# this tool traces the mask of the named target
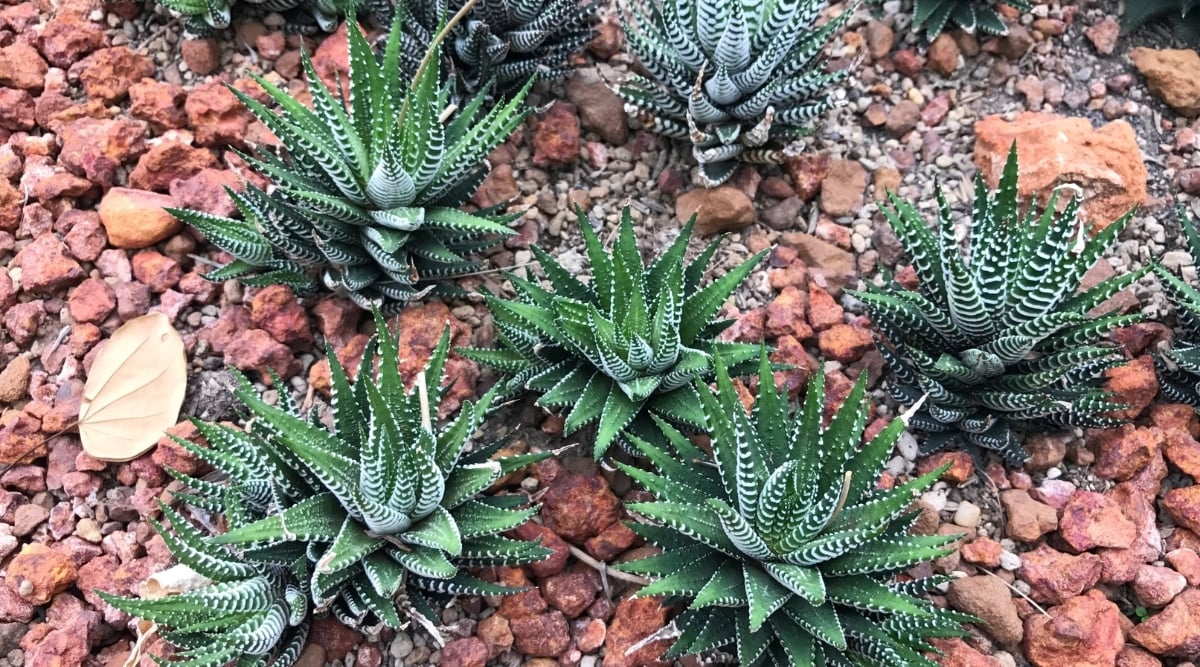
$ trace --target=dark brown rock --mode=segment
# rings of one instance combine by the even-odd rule
[[[555,103],[546,114],[537,119],[532,140],[533,152],[533,165],[554,168],[569,166],[578,158],[580,150],[580,124],[575,105],[560,101]]]
[[[605,656],[602,667],[654,667],[669,665],[661,657],[670,644],[670,639],[651,642],[628,654],[628,650],[639,644],[666,624],[669,609],[661,604],[661,597],[626,597],[618,603],[605,640]]]
[[[557,657],[565,652],[570,644],[569,626],[561,611],[554,611],[548,613],[511,619],[510,624],[514,640],[514,648],[525,656],[552,658]]]
[[[620,502],[599,475],[582,475],[569,473],[556,478],[543,497],[541,515],[544,525],[567,541],[582,545],[620,519]]]

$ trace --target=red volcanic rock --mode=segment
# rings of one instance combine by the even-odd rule
[[[988,537],[979,537],[961,547],[960,552],[962,558],[968,562],[981,565],[988,568],[994,568],[999,567],[1003,546],[998,542]]]
[[[484,641],[476,637],[469,637],[454,640],[446,644],[441,651],[441,667],[485,667],[489,656],[488,646]]]
[[[1033,500],[1027,491],[1016,489],[1001,492],[1001,499],[1007,518],[1006,535],[1022,542],[1034,542],[1043,535],[1058,528],[1057,514],[1052,507]]]
[[[554,479],[543,497],[541,515],[544,525],[569,542],[581,545],[620,519],[620,502],[600,476],[569,473]]]
[[[214,81],[193,88],[188,94],[184,107],[190,125],[196,133],[195,140],[198,145],[204,146],[245,148],[248,129],[254,118],[223,82]],[[262,102],[266,102],[266,93],[250,79],[239,79],[234,86]]]
[[[1087,595],[1071,598],[1062,605],[1049,610],[1049,617],[1035,613],[1025,620],[1025,654],[1036,667],[1060,667],[1068,664],[1074,667],[1109,667],[1115,665],[1116,657],[1124,645],[1120,624],[1120,611],[1098,591],[1090,591]]]
[[[313,624],[310,632],[309,641],[323,648],[327,659],[331,661],[342,660],[364,638],[361,633],[346,626],[332,616],[323,616],[316,619]]]
[[[1175,570],[1184,575],[1189,585],[1194,586],[1200,586],[1200,557],[1195,550],[1189,548],[1173,549],[1165,554],[1166,560]]]
[[[299,372],[299,363],[287,347],[273,339],[268,332],[255,328],[237,332],[224,350],[226,362],[243,371],[253,371],[259,374],[264,383],[269,385],[271,381],[269,371],[272,370],[282,378],[288,378]]]
[[[310,347],[314,341],[308,322],[307,312],[299,303],[291,289],[285,286],[273,285],[262,289],[255,293],[251,303],[251,322],[257,327],[267,332],[277,341],[286,345],[295,350],[301,350]]]
[[[846,324],[838,324],[818,334],[818,346],[823,355],[827,358],[844,363],[852,363],[862,357],[865,353],[874,348],[873,338],[869,331]]]
[[[129,90],[130,104],[129,112],[131,116],[145,121],[157,132],[184,127],[187,120],[183,107],[186,100],[186,91],[179,85],[157,81],[151,78],[145,78],[131,86]]]
[[[1188,586],[1187,579],[1181,574],[1169,568],[1144,564],[1140,568],[1133,582],[1133,590],[1138,599],[1145,606],[1153,608],[1166,606],[1180,593]]]
[[[944,465],[949,464],[949,468],[943,473],[940,479],[952,483],[958,484],[968,481],[974,474],[974,461],[968,452],[959,451],[955,452],[944,452],[933,454],[918,461],[917,472],[920,476],[941,468]]]
[[[26,91],[13,88],[0,88],[0,129],[15,131],[26,131],[33,130],[37,124],[34,115],[34,101],[31,95]]]
[[[561,612],[555,611],[548,613],[511,619],[510,624],[514,640],[514,648],[525,656],[552,658],[557,657],[565,652],[569,648],[570,642],[569,628],[566,620]]]
[[[115,187],[108,191],[100,203],[98,211],[109,241],[115,248],[134,249],[144,248],[167,239],[182,229],[182,223],[164,209],[175,206],[174,200],[168,196],[142,190]]]
[[[1200,623],[1195,622],[1200,616],[1200,589],[1191,588],[1182,592],[1160,613],[1135,626],[1129,633],[1129,638],[1156,655],[1163,656],[1187,658],[1196,658],[1200,653]]]
[[[0,49],[0,86],[15,88],[35,92],[41,91],[45,81],[48,66],[36,49],[24,42],[18,42]]]
[[[1022,624],[1010,591],[1003,581],[994,576],[979,575],[955,579],[950,583],[947,595],[947,600],[953,608],[975,616],[980,619],[982,628],[1002,646],[1013,646],[1021,641],[1023,634]]]
[[[206,76],[215,72],[220,66],[221,47],[217,40],[212,38],[199,38],[197,39],[184,39],[180,47],[180,53],[184,62],[192,72],[200,76]]]
[[[1065,182],[1082,186],[1089,196],[1083,207],[1083,219],[1101,228],[1113,222],[1130,209],[1145,202],[1147,173],[1133,129],[1126,121],[1117,120],[1095,129],[1087,118],[1071,118],[1039,113],[1021,113],[1010,121],[1001,116],[990,116],[975,123],[975,162],[990,187],[995,187],[1012,143],[1016,140],[1020,154],[1020,195],[1024,197],[1035,192],[1045,192]]]
[[[204,168],[191,177],[173,180],[169,187],[169,194],[179,202],[180,207],[224,217],[231,217],[237,210],[225,188],[240,192],[243,188],[242,182],[234,172],[220,169]]]
[[[35,605],[47,604],[52,597],[65,590],[76,580],[77,570],[66,556],[39,543],[32,543],[26,545],[17,556],[13,558],[6,568],[6,585],[25,600]]]
[[[1161,450],[1164,442],[1164,431],[1156,427],[1138,427],[1131,424],[1125,424],[1118,428],[1095,431],[1088,445],[1096,452],[1096,460],[1093,465],[1093,472],[1099,477],[1120,481],[1128,480],[1151,463],[1156,453]]]
[[[414,382],[418,372],[422,371],[445,331],[449,326],[451,349],[471,345],[471,331],[467,324],[452,316],[447,305],[439,300],[403,309],[389,325],[399,332],[398,350],[400,359],[399,369],[406,382]],[[475,398],[475,384],[479,374],[479,365],[452,351],[447,359],[445,392],[440,409],[440,416],[447,417],[460,407],[461,401]]]
[[[349,65],[347,23],[343,22],[334,33],[326,36],[312,56],[312,64],[322,82],[332,90],[336,90],[338,80],[344,82],[348,81]]]
[[[1186,474],[1192,477],[1196,482],[1200,483],[1200,443],[1187,430],[1176,428],[1167,431],[1163,450],[1167,460]]]
[[[577,160],[580,150],[580,124],[575,105],[558,100],[545,115],[537,119],[532,140],[534,165],[540,167],[566,167]]]
[[[626,597],[618,603],[605,640],[605,656],[602,667],[664,667],[670,663],[660,659],[670,644],[670,640],[660,640],[649,643],[627,655],[627,651],[663,627],[666,623],[670,610],[661,604],[661,598],[656,596],[646,597]]]
[[[147,249],[133,255],[131,259],[131,266],[134,277],[140,282],[148,286],[152,292],[160,293],[172,288],[177,284],[182,276],[182,270],[177,261],[153,249]]]
[[[1163,497],[1162,502],[1163,507],[1176,524],[1195,532],[1200,532],[1200,485],[1195,485],[1190,487],[1170,489]]]
[[[543,580],[540,584],[545,600],[554,608],[559,610],[569,619],[579,616],[592,604],[596,595],[601,589],[599,577],[595,570],[588,569],[574,572],[565,572]]]
[[[1018,577],[1030,585],[1031,590],[1030,595],[1033,600],[1040,603],[1060,604],[1090,588],[1098,582],[1102,572],[1102,563],[1099,556],[1089,553],[1073,556],[1058,551],[1043,543],[1035,550],[1021,554],[1021,567],[1017,572]]]
[[[1125,518],[1114,501],[1105,495],[1089,491],[1079,490],[1074,493],[1063,508],[1059,524],[1059,531],[1065,542],[1078,552],[1087,551],[1097,547],[1127,548],[1131,545],[1136,535],[1136,529],[1132,522]]]
[[[569,545],[553,531],[545,526],[529,521],[512,531],[512,537],[527,541],[538,541],[541,546],[550,549],[553,553],[545,559],[526,566],[536,577],[545,578],[556,575],[564,570],[570,557]]]
[[[99,99],[108,105],[124,98],[135,83],[146,77],[153,77],[156,70],[153,61],[148,57],[124,46],[117,46],[96,51],[70,67],[70,72],[78,77],[89,97]]]
[[[86,55],[104,46],[104,28],[75,14],[67,13],[57,15],[46,24],[40,35],[40,50],[50,65],[66,69]]]
[[[766,319],[764,333],[769,337],[775,338],[786,335],[791,335],[800,340],[805,340],[811,338],[813,334],[812,328],[807,324],[805,295],[795,286],[789,285],[782,290],[766,307]]]
[[[509,620],[501,614],[494,614],[479,621],[476,627],[476,636],[485,643],[485,658],[494,658],[508,650],[512,647],[513,640]]]
[[[179,141],[171,140],[155,144],[141,157],[129,177],[129,187],[166,193],[176,179],[187,179],[206,169],[215,168],[220,165],[210,150],[193,147]]]
[[[498,579],[497,583],[513,588],[521,588],[526,589],[519,592],[504,596],[501,600],[498,613],[511,621],[520,618],[539,615],[548,609],[547,602],[521,569],[516,567],[502,567],[497,570]]]
[[[997,659],[982,653],[969,645],[961,639],[940,639],[935,638],[928,641],[942,653],[939,657],[928,653],[927,656],[943,667],[1001,667],[1002,663]]]
[[[601,561],[610,561],[640,541],[640,537],[631,529],[622,522],[618,521],[609,526],[596,536],[588,540],[584,545],[589,554]]]
[[[1103,564],[1102,580],[1106,583],[1119,584],[1126,583],[1133,580],[1142,565],[1157,560],[1161,553],[1162,537],[1158,529],[1156,513],[1151,500],[1131,482],[1125,482],[1105,493],[1116,503],[1121,514],[1135,526],[1135,538],[1128,548],[1103,548],[1099,551]]]
[[[77,322],[101,323],[112,313],[116,306],[116,298],[114,293],[107,283],[99,279],[88,279],[83,282],[72,291],[68,301],[68,306],[72,319]]]
[[[336,297],[329,297],[321,300],[312,307],[313,313],[317,319],[320,332],[325,339],[336,348],[344,345],[357,333],[358,325],[363,313],[362,309],[347,299]]]
[[[50,294],[75,284],[84,278],[86,274],[77,262],[66,255],[63,243],[51,232],[44,232],[17,254],[16,263],[21,269],[21,280],[24,291],[45,294]]]
[[[1129,407],[1112,412],[1113,416],[1119,419],[1135,419],[1153,400],[1157,394],[1159,386],[1157,376],[1155,372],[1153,358],[1149,355],[1144,355],[1119,366],[1112,368],[1105,372],[1104,390],[1114,393],[1114,401]]]

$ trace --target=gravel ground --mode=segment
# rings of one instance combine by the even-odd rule
[[[910,3],[889,0],[877,20],[861,8],[828,54],[837,67],[862,62],[848,77],[837,107],[804,142],[804,153],[855,163],[865,172],[860,204],[840,213],[822,195],[791,202],[798,187],[789,168],[773,166],[739,172],[732,185],[753,200],[758,219],[730,234],[713,261],[713,273],[722,273],[762,248],[778,248],[735,295],[729,310],[749,331],[782,304],[789,286],[811,296],[786,249],[800,248],[806,231],[838,249],[855,274],[846,287],[861,287],[877,277],[880,264],[898,268],[904,260],[874,200],[893,173],[895,192],[931,213],[935,182],[943,185],[956,215],[969,215],[977,119],[1032,110],[1087,118],[1096,126],[1119,118],[1132,126],[1149,174],[1147,205],[1136,214],[1108,259],[1115,272],[1131,271],[1165,255],[1168,267],[1189,263],[1168,252],[1179,248],[1179,231],[1169,201],[1181,201],[1200,213],[1200,202],[1179,193],[1179,171],[1200,166],[1200,151],[1179,149],[1179,133],[1189,124],[1150,93],[1126,57],[1133,46],[1176,47],[1166,30],[1150,26],[1120,40],[1111,55],[1100,55],[1085,30],[1120,11],[1116,1],[1041,4],[1018,21],[1031,30],[1037,20],[1062,23],[1064,34],[1031,42],[1014,57],[985,52],[965,57],[949,75],[904,64],[910,53],[922,58],[929,46],[908,33]],[[606,238],[614,235],[622,205],[630,206],[647,257],[671,242],[678,230],[677,198],[698,184],[688,151],[647,134],[630,117],[628,142],[614,146],[584,122],[579,156],[564,165],[541,167],[533,139],[543,129],[530,125],[492,157],[495,164],[512,166],[505,186],[527,210],[520,239],[492,256],[503,267],[530,265],[529,242],[537,241],[569,268],[582,271],[585,264],[572,206],[581,204]],[[1020,471],[989,470],[941,481],[921,498],[923,530],[960,530],[980,545],[993,539],[1001,548],[998,564],[948,557],[934,568],[973,579],[991,571],[1017,592],[1001,602],[1021,612],[1027,637],[1015,643],[998,642],[994,626],[974,631],[962,650],[989,655],[970,664],[956,645],[946,664],[1026,665],[1033,616],[1040,584],[1022,570],[1023,555],[1046,542],[1075,558],[1057,533],[1028,540],[1013,534],[1013,524],[1029,521],[1000,499],[1008,489],[1078,489],[1113,494],[1118,480],[1093,470],[1106,451],[1095,434],[1079,432],[1037,440],[1032,462]],[[149,500],[170,487],[149,462],[83,469],[76,442],[52,441],[49,453],[5,476],[4,544],[10,553],[29,543],[64,544],[76,537],[92,546],[65,547],[81,571],[93,560],[111,557],[119,577],[131,578],[165,562],[144,519]],[[183,412],[209,420],[232,419],[223,369],[233,355],[210,332],[254,307],[258,293],[229,282],[207,296],[194,296],[172,312],[189,345],[190,396]],[[39,300],[45,316],[23,337],[6,318],[3,362],[24,355],[34,361],[31,379],[11,408],[23,411],[81,378],[88,346],[53,371],[45,363],[75,330],[68,306],[77,288],[73,284],[44,295],[20,293],[20,304]],[[90,655],[74,663],[51,649],[45,614],[68,613],[45,605],[22,606],[1,595],[0,664],[118,664],[127,639],[119,616],[88,624]],[[153,61],[154,79],[190,90],[214,79],[197,73],[180,21],[149,7],[129,20],[98,7],[86,17],[105,26],[105,46],[128,46]],[[419,632],[393,631],[365,637],[326,624],[306,658],[308,667],[453,664]],[[515,649],[498,650],[489,665],[548,667],[552,664],[615,665],[617,619],[633,624],[634,613],[613,609],[629,586],[601,580],[592,609],[572,619],[571,645],[554,660],[530,657]],[[208,54],[217,76],[249,70],[280,77],[285,56],[267,59],[261,35],[274,35],[282,21],[273,15],[220,35]],[[525,401],[506,406],[486,432],[537,449],[558,449],[586,438],[560,438],[557,420]],[[321,357],[319,342],[337,331],[316,315],[305,324],[309,341],[288,351],[289,391],[303,399]],[[459,600],[441,619],[458,641],[484,635],[483,619],[507,613],[499,600]],[[625,497],[631,481],[566,449],[560,457],[570,480],[600,478],[600,496]],[[203,272],[216,254],[185,232],[156,246],[185,273]],[[940,121],[897,131],[870,119],[877,109],[890,116],[909,103],[922,113],[941,97],[953,99]],[[447,314],[463,326],[469,343],[486,344],[491,322],[477,298],[450,302]],[[1149,615],[1135,586],[1092,581],[1083,588],[1102,590],[1133,623]],[[626,52],[600,59],[593,48],[579,74],[619,83],[634,65]],[[1133,290],[1145,315],[1171,323],[1172,314],[1152,277]],[[915,438],[906,434],[887,470],[897,477],[923,466]],[[27,211],[0,258],[8,262],[38,234]],[[877,353],[861,352],[851,360],[824,362],[829,372],[878,368]],[[565,82],[539,85],[533,99],[545,111],[553,101],[573,98]],[[541,469],[518,487],[538,498],[557,493],[549,472]],[[74,494],[51,482],[65,471],[99,482],[90,493]],[[122,273],[95,257],[81,262],[85,273],[115,286]],[[611,644],[578,651],[589,619],[601,621]],[[860,326],[861,303],[833,288],[848,324]],[[895,43],[878,57],[865,56],[885,28],[895,33]],[[879,382],[872,384],[879,417],[896,413]],[[117,168],[113,185],[127,185],[138,160],[135,155]],[[1165,470],[1165,488],[1188,486],[1189,477],[1175,467]],[[93,326],[99,339],[128,317],[115,313]],[[1151,527],[1170,539],[1171,520],[1151,510]],[[834,277],[831,267],[811,265],[804,270],[819,284]],[[82,573],[66,596],[90,605]],[[813,358],[830,357],[814,335],[802,341]],[[23,519],[42,517],[28,530],[18,530],[15,507],[27,505]],[[491,290],[505,291],[501,275],[493,272],[478,279]],[[154,289],[148,305],[168,309],[167,290]],[[1165,656],[1134,664],[1185,664],[1185,656]],[[70,203],[88,209],[101,199],[94,191]],[[302,40],[293,34],[280,52],[293,58]],[[1092,649],[1103,640],[1084,632],[1080,652]],[[550,599],[544,582],[555,575],[538,573],[532,582]],[[1141,658],[1132,639],[1122,660]],[[114,102],[116,116],[128,116],[127,103]],[[571,573],[592,571],[572,558]],[[479,390],[493,379],[485,369],[480,376]],[[0,47],[15,41],[12,34],[0,34]],[[69,531],[54,512],[71,516]],[[419,318],[445,317],[436,308]],[[826,179],[825,190],[845,184]],[[358,321],[341,332],[353,336]],[[73,100],[87,99],[75,86]]]

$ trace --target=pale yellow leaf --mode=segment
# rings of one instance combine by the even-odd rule
[[[176,423],[186,390],[186,354],[181,337],[163,313],[153,313],[128,321],[112,335],[93,363],[84,390],[78,426],[84,450],[94,458],[116,462],[134,459],[152,447],[168,428]]]

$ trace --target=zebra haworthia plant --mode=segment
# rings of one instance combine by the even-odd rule
[[[1134,2],[1126,2],[1121,26],[1126,30],[1133,30],[1146,23],[1158,20],[1169,20],[1175,35],[1186,41],[1196,41],[1200,36],[1200,3],[1195,0],[1138,0]]]
[[[160,504],[165,518],[171,522],[174,534],[152,519],[151,523],[171,548],[177,560],[212,583],[169,597],[153,599],[130,599],[96,591],[101,598],[117,609],[157,624],[162,637],[175,647],[173,666],[181,667],[223,667],[233,661],[238,665],[289,667],[295,663],[305,647],[312,622],[311,605],[303,583],[306,565],[299,557],[289,566],[265,560],[243,558],[209,541],[181,515],[164,504]]]
[[[1163,396],[1172,401],[1186,403],[1200,410],[1200,290],[1160,265],[1156,265],[1155,270],[1176,310],[1178,329],[1171,345],[1155,356],[1155,363]],[[1178,216],[1193,262],[1200,258],[1200,233],[1197,229],[1196,223],[1181,206],[1178,210]]]
[[[954,23],[968,33],[975,34],[979,32],[1002,36],[1008,34],[1008,29],[997,10],[995,5],[1004,4],[1022,11],[1030,11],[1031,5],[1025,0],[915,0],[913,22],[914,29],[923,29],[927,39],[932,40],[945,30],[948,23]]]
[[[230,253],[235,260],[207,276],[214,280],[237,278],[250,285],[285,284],[304,294],[323,286],[344,294],[364,308],[378,307],[388,314],[426,293],[436,282],[473,272],[483,264],[463,256],[495,244],[498,239],[513,232],[508,225],[517,215],[498,215],[492,209],[470,214],[457,209],[472,195],[489,170],[484,157],[524,119],[524,89],[507,102],[483,113],[481,96],[459,109],[449,103],[452,83],[439,84],[437,46],[433,44],[429,65],[410,89],[402,82],[400,71],[400,27],[397,22],[389,36],[381,63],[377,62],[361,32],[353,26],[348,32],[350,71],[348,92],[337,96],[322,83],[307,56],[303,62],[314,101],[312,110],[260,76],[255,78],[281,109],[276,112],[237,89],[232,89],[250,111],[278,137],[288,156],[285,160],[264,151],[246,161],[275,184],[270,194],[247,183],[244,192],[229,191],[243,218],[239,220],[172,208],[171,213],[202,231],[213,244]]]
[[[532,77],[542,80],[560,79],[572,72],[567,60],[591,39],[592,30],[590,24],[595,8],[594,4],[582,4],[577,0],[479,0],[463,21],[452,29],[445,55],[463,87],[474,94],[489,82],[494,82],[494,90],[502,99],[516,92]],[[460,0],[429,0],[405,4],[405,51],[412,53],[422,50],[436,35],[443,16],[453,15],[464,3]]]
[[[306,415],[282,392],[279,405],[269,405],[244,378],[235,393],[252,416],[247,430],[200,422],[196,424],[207,448],[180,439],[181,446],[229,477],[225,484],[175,474],[191,490],[174,496],[204,511],[223,514],[228,531],[207,538],[172,509],[163,508],[175,531],[161,533],[179,560],[218,583],[186,595],[158,600],[112,600],[114,606],[168,626],[168,638],[184,649],[188,667],[217,666],[237,657],[241,664],[261,664],[276,646],[302,635],[308,612],[329,612],[351,627],[401,626],[410,618],[431,629],[439,618],[429,598],[450,595],[499,595],[515,591],[465,574],[462,568],[520,564],[543,559],[550,551],[532,543],[503,538],[500,534],[527,521],[538,508],[523,506],[523,496],[480,496],[502,476],[543,456],[534,454],[491,460],[500,443],[466,453],[496,394],[486,393],[477,403],[465,402],[456,418],[447,424],[434,423],[445,390],[441,383],[450,343],[446,332],[411,390],[406,390],[398,369],[398,343],[376,310],[377,335],[367,346],[354,383],[331,352],[332,429],[323,426],[315,409]]]
[[[539,406],[564,409],[564,433],[570,434],[591,423],[599,422],[593,454],[599,459],[625,428],[646,429],[651,414],[694,427],[702,426],[699,398],[692,384],[694,378],[712,378],[714,353],[721,351],[734,366],[754,357],[756,346],[714,340],[732,321],[713,319],[720,307],[766,252],[757,254],[703,288],[699,283],[721,239],[714,240],[690,263],[683,262],[694,225],[694,215],[666,251],[648,266],[644,266],[637,246],[631,214],[625,208],[612,254],[606,252],[585,213],[577,211],[591,272],[590,283],[583,282],[537,246],[532,249],[549,282],[549,289],[528,277],[508,276],[517,294],[516,300],[487,297],[495,323],[499,349],[463,350],[463,354],[510,375],[507,385],[510,390],[527,389],[540,393]]]
[[[895,420],[863,447],[862,440],[868,412],[862,376],[828,425],[823,427],[824,374],[813,373],[802,408],[790,415],[787,395],[777,390],[766,354],[761,354],[758,393],[749,415],[718,354],[715,391],[697,381],[712,452],[710,456],[667,422],[658,419],[661,436],[652,440],[630,437],[637,451],[651,461],[651,472],[618,462],[620,467],[655,496],[654,502],[629,503],[628,510],[650,522],[630,526],[664,551],[660,554],[614,567],[653,578],[637,595],[660,595],[688,606],[675,620],[680,633],[665,657],[671,658],[733,646],[740,666],[935,666],[921,654],[933,650],[927,639],[963,635],[960,624],[973,618],[940,609],[917,595],[945,580],[936,578],[896,583],[892,575],[950,552],[951,536],[909,536],[917,513],[907,510],[916,495],[935,481],[943,468],[888,490],[876,489],[876,481],[905,423]]]
[[[782,159],[785,146],[808,133],[804,126],[834,104],[827,87],[844,77],[847,71],[826,72],[820,57],[824,46],[854,12],[847,10],[818,28],[813,25],[826,4],[823,0],[780,0],[751,4],[736,0],[664,0],[660,4],[649,0],[632,0],[629,10],[632,19],[625,24],[631,48],[652,78],[633,75],[618,89],[624,100],[641,110],[641,119],[649,130],[680,140],[690,139],[703,181],[711,188],[729,179],[738,162],[773,162]]]
[[[940,188],[937,192],[937,232],[929,228],[915,207],[892,194],[884,212],[909,256],[920,283],[916,291],[905,289],[885,273],[883,286],[852,294],[864,301],[879,335],[877,346],[894,375],[888,389],[896,400],[909,406],[929,395],[911,425],[927,432],[922,449],[933,452],[959,443],[997,451],[1010,465],[1019,465],[1026,457],[1017,432],[1026,425],[1105,427],[1119,423],[1106,414],[1121,407],[1101,387],[1102,372],[1125,362],[1118,347],[1103,339],[1110,330],[1139,321],[1141,315],[1110,312],[1094,317],[1088,314],[1144,275],[1145,270],[1115,276],[1079,292],[1083,277],[1103,256],[1132,215],[1132,211],[1093,235],[1079,219],[1080,200],[1076,197],[1059,212],[1057,190],[1042,209],[1034,201],[1023,214],[1018,199],[1018,163],[1015,143],[1004,166],[998,192],[989,194],[981,175],[977,180],[967,254],[960,249],[954,226],[954,215]]]

